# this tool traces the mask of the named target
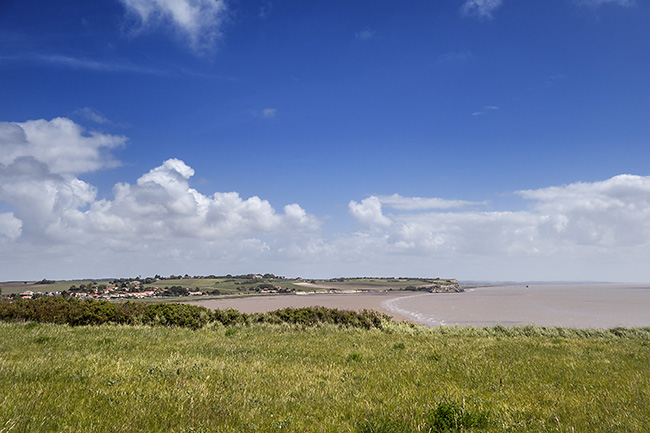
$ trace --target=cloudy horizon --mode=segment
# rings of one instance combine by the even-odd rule
[[[350,5],[338,29],[318,27],[319,20],[338,16],[321,1],[309,7],[271,2],[247,7],[223,0],[184,0],[174,3],[156,0],[116,0],[100,7],[55,8],[44,4],[38,14],[53,16],[37,33],[28,30],[34,10],[18,3],[0,10],[0,23],[14,23],[0,32],[0,77],[7,86],[0,113],[0,280],[80,279],[143,275],[272,273],[291,277],[386,276],[440,277],[464,280],[650,282],[650,184],[647,109],[645,72],[650,72],[650,62],[639,57],[645,46],[637,35],[650,35],[642,23],[650,8],[635,1],[561,1],[527,8],[507,0],[471,0],[428,6],[418,3],[403,9],[402,22],[387,11],[368,16],[361,5]],[[518,27],[523,20],[541,29],[554,22],[560,35],[545,49],[542,36]],[[589,40],[606,30],[609,38]],[[458,38],[451,44],[439,31]],[[282,30],[296,23],[295,35]]]

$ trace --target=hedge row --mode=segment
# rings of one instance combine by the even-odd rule
[[[237,324],[262,323],[286,323],[304,326],[316,326],[320,324],[332,324],[369,329],[374,328],[382,328],[384,323],[391,320],[390,316],[374,311],[365,310],[361,312],[315,307],[293,309],[289,308],[265,313],[246,314],[232,309],[212,311],[204,307],[185,304],[168,303],[152,304],[129,302],[118,304],[103,300],[79,300],[74,298],[52,297],[46,297],[30,300],[0,301],[0,321],[28,321],[63,324],[74,326],[87,325],[98,325],[107,323],[122,324],[138,324],[187,327],[197,329],[213,322],[219,322],[226,326]]]

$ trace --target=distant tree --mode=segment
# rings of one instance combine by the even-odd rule
[[[166,291],[163,294],[163,296],[187,296],[189,295],[189,291],[187,289],[180,286],[173,286],[169,287],[165,287]]]

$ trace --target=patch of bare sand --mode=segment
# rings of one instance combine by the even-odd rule
[[[378,311],[389,315],[396,320],[413,320],[408,317],[386,309],[382,307],[382,302],[389,300],[406,296],[412,296],[414,292],[383,292],[381,293],[326,294],[288,295],[257,296],[253,297],[215,299],[190,302],[194,304],[206,307],[213,310],[231,308],[246,313],[267,312],[287,308],[298,308],[319,306],[338,309],[360,311],[365,309]]]

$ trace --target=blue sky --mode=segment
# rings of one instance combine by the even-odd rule
[[[154,0],[30,1],[7,0],[0,9],[0,280],[99,277],[180,273],[209,274],[260,272],[317,277],[368,275],[444,276],[462,279],[650,281],[650,180],[648,168],[650,125],[650,4],[636,0],[556,0],[525,2],[511,0],[313,1]]]

